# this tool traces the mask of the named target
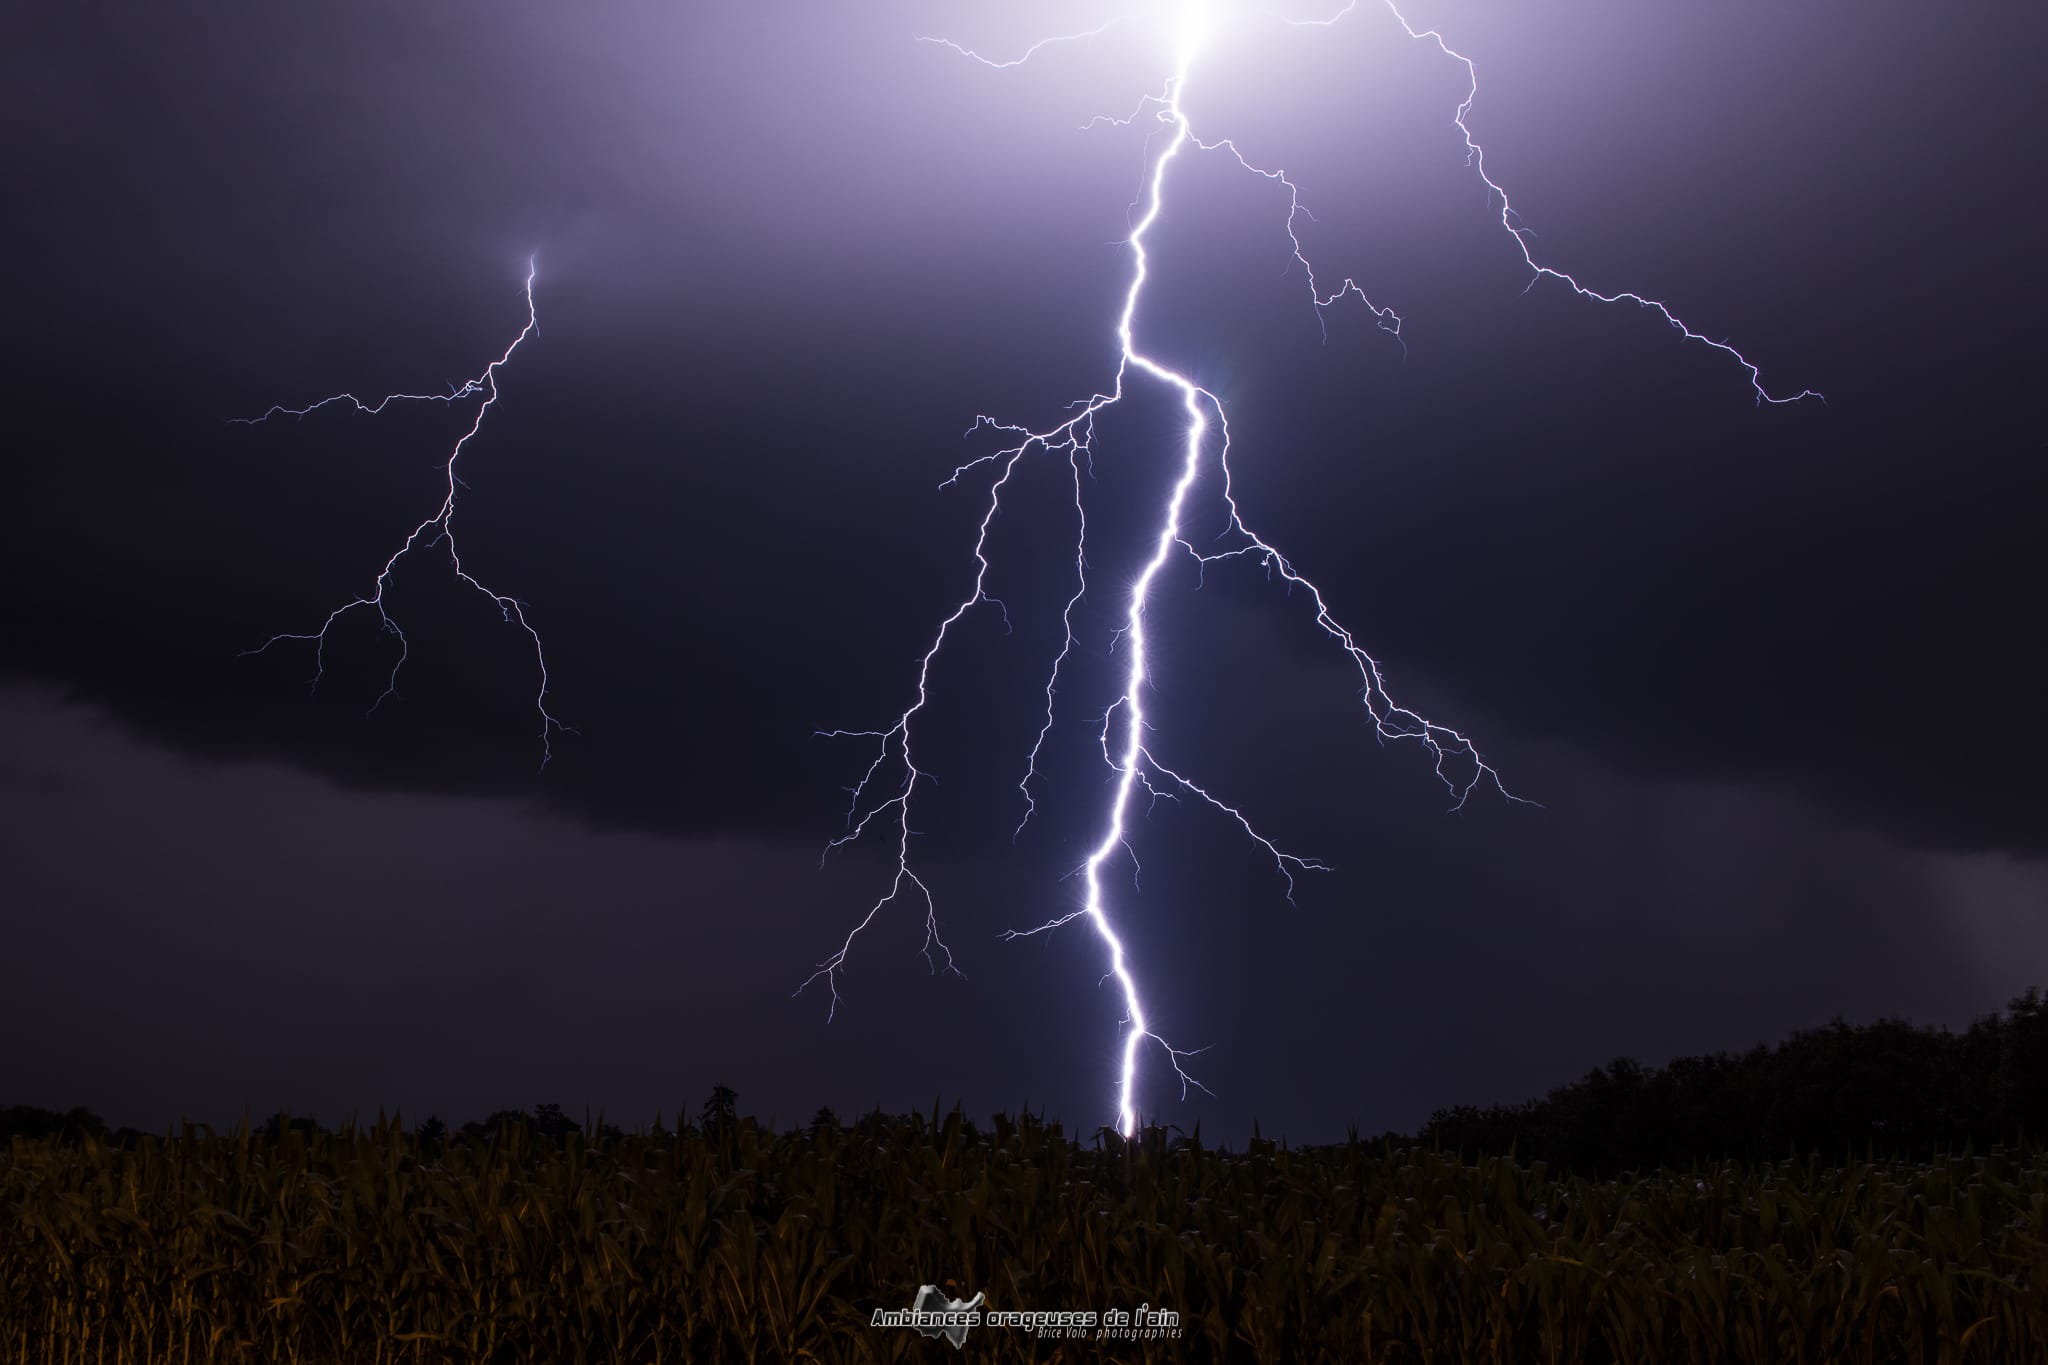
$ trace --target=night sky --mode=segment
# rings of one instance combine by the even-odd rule
[[[637,1125],[731,1084],[744,1112],[800,1123],[815,1109],[1041,1108],[1083,1129],[1113,1119],[1119,1003],[1085,925],[1015,943],[997,937],[1070,910],[1108,793],[1096,733],[1117,681],[1110,634],[1175,453],[1169,403],[1155,387],[1100,433],[1088,495],[1091,581],[1029,825],[1012,846],[1021,777],[1072,571],[1071,472],[1057,456],[1024,464],[990,538],[992,607],[967,617],[933,672],[913,854],[965,979],[928,971],[920,910],[898,903],[855,946],[835,1020],[821,987],[790,995],[889,882],[886,842],[819,859],[871,750],[814,730],[884,728],[912,697],[918,654],[967,585],[986,479],[942,490],[976,414],[1043,426],[1108,380],[1146,127],[1081,127],[1131,110],[1172,65],[1160,28],[1138,22],[1001,72],[913,38],[935,32],[1001,55],[1111,12],[1065,5],[437,3],[15,6],[2,19],[10,494],[0,501],[0,806],[6,966],[0,992],[0,1103],[89,1106],[117,1124],[402,1110],[459,1120],[547,1099]],[[1960,1026],[2048,976],[2048,733],[2040,718],[2043,471],[2039,5],[1413,3],[1480,71],[1471,125],[1545,259],[1597,288],[1641,290],[1825,402],[1759,408],[1739,367],[1630,305],[1601,306],[1529,277],[1451,126],[1464,72],[1369,2],[1329,29],[1244,20],[1194,68],[1189,115],[1302,186],[1305,249],[1403,315],[1405,351],[1354,306],[1317,318],[1285,241],[1285,192],[1213,154],[1175,163],[1139,337],[1229,405],[1238,503],[1380,660],[1397,699],[1472,736],[1527,807],[1482,790],[1456,815],[1417,745],[1376,743],[1351,673],[1296,594],[1247,565],[1169,571],[1154,598],[1153,749],[1331,872],[1298,874],[1294,905],[1262,852],[1197,804],[1159,802],[1107,884],[1153,1019],[1215,1094],[1183,1101],[1149,1054],[1144,1111],[1224,1139],[1414,1128],[1437,1106],[1523,1099],[1608,1060],[1744,1047],[1841,1016]],[[464,565],[528,605],[568,735],[539,774],[531,648],[430,549],[403,561],[389,598],[412,643],[398,698],[365,720],[395,646],[360,613],[335,632],[317,694],[307,647],[240,653],[348,601],[437,500],[440,464],[474,404],[228,425],[332,393],[447,392],[518,333],[529,254],[539,321],[460,467]]]

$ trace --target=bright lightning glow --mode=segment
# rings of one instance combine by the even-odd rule
[[[445,543],[453,571],[460,580],[493,601],[506,624],[514,624],[531,639],[539,681],[534,703],[539,722],[543,770],[552,756],[551,741],[556,731],[574,733],[551,714],[547,707],[548,673],[540,636],[526,618],[524,603],[485,586],[468,572],[459,555],[452,530],[458,489],[457,462],[498,398],[497,373],[538,326],[532,291],[536,264],[530,259],[523,287],[527,321],[505,350],[476,376],[452,387],[449,394],[389,394],[370,405],[345,392],[296,409],[275,405],[256,418],[232,419],[234,425],[257,425],[282,416],[300,417],[330,406],[345,404],[366,415],[378,415],[394,402],[433,402],[453,404],[482,395],[473,419],[444,460],[445,494],[434,514],[419,523],[376,573],[372,594],[357,597],[332,610],[314,632],[277,634],[243,655],[259,654],[284,640],[310,641],[314,644],[315,670],[310,686],[316,689],[324,674],[327,633],[343,616],[362,607],[376,612],[383,630],[397,638],[399,649],[384,688],[368,709],[372,715],[386,700],[397,696],[400,673],[409,655],[410,643],[387,606],[386,595],[396,564],[432,530],[427,548]]]
[[[1182,552],[1200,566],[1246,559],[1308,594],[1317,624],[1358,669],[1364,706],[1380,739],[1415,740],[1427,750],[1456,810],[1482,785],[1516,802],[1468,737],[1397,704],[1388,693],[1379,664],[1333,616],[1320,589],[1245,523],[1231,488],[1228,421],[1218,396],[1147,353],[1135,337],[1139,306],[1150,276],[1149,233],[1165,212],[1169,171],[1186,150],[1221,153],[1286,192],[1284,227],[1316,313],[1353,297],[1397,340],[1402,320],[1350,279],[1325,291],[1295,231],[1304,210],[1298,188],[1284,173],[1252,164],[1229,138],[1198,138],[1186,106],[1190,70],[1217,23],[1216,10],[1199,0],[1184,0],[1166,19],[1175,67],[1158,92],[1143,97],[1132,115],[1095,122],[1127,125],[1150,116],[1163,134],[1150,158],[1129,243],[1132,267],[1115,325],[1120,355],[1112,384],[1071,408],[1067,420],[1041,430],[979,416],[969,433],[993,433],[1009,444],[956,468],[947,485],[986,465],[993,474],[972,552],[975,571],[969,590],[942,622],[920,661],[913,703],[885,730],[820,732],[873,741],[876,753],[852,791],[845,830],[826,852],[857,840],[879,825],[891,832],[897,855],[891,885],[797,991],[823,978],[831,995],[828,1020],[839,1005],[838,981],[856,938],[886,906],[913,889],[925,908],[927,960],[936,945],[948,970],[959,970],[941,938],[931,892],[910,866],[912,801],[927,778],[912,756],[913,729],[928,700],[931,669],[954,625],[979,605],[998,603],[986,593],[988,535],[1011,475],[1033,450],[1060,455],[1073,470],[1076,519],[1075,587],[1062,615],[1066,635],[1045,687],[1046,711],[1019,784],[1025,807],[1019,831],[1038,809],[1032,786],[1052,718],[1061,669],[1074,648],[1073,610],[1087,590],[1082,460],[1092,459],[1096,416],[1123,400],[1127,379],[1154,382],[1177,396],[1185,417],[1177,476],[1164,497],[1150,554],[1129,588],[1117,642],[1126,659],[1122,691],[1102,718],[1101,751],[1114,780],[1098,838],[1081,869],[1085,894],[1081,907],[1006,938],[1030,937],[1085,918],[1099,937],[1123,1001],[1117,1107],[1120,1132],[1137,1131],[1137,1066],[1146,1041],[1157,1044],[1183,1087],[1199,1085],[1180,1064],[1191,1053],[1172,1046],[1151,1027],[1124,943],[1115,928],[1104,883],[1108,865],[1131,851],[1130,826],[1135,795],[1190,794],[1233,823],[1271,857],[1291,899],[1294,870],[1323,870],[1324,864],[1281,851],[1242,812],[1153,756],[1145,697],[1156,666],[1145,626],[1154,582]],[[1469,88],[1453,117],[1472,165],[1500,206],[1501,220],[1537,280],[1555,277],[1583,297],[1607,303],[1628,301],[1655,312],[1683,336],[1730,355],[1747,374],[1757,402],[1783,403],[1820,395],[1808,390],[1778,398],[1763,388],[1758,367],[1725,341],[1713,341],[1685,325],[1665,304],[1631,293],[1602,294],[1535,260],[1504,190],[1489,175],[1466,120],[1477,93],[1476,68],[1434,31],[1412,28],[1389,0],[1387,7],[1411,39],[1428,40],[1467,69]],[[1222,548],[1200,550],[1182,533],[1191,492],[1208,469],[1218,477],[1226,524]],[[1053,44],[1084,41],[1110,26],[1041,41],[1013,60],[996,60],[945,39],[928,39],[998,70],[1020,65]],[[1338,15],[1303,26],[1328,26],[1357,8],[1353,0]]]
[[[1176,53],[1180,53],[1183,65],[1203,50],[1214,36],[1220,21],[1217,6],[1210,0],[1174,0],[1172,7],[1172,23]]]

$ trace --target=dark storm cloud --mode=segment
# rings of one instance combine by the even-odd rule
[[[41,888],[76,917],[160,904],[225,953],[241,825],[270,801],[312,844],[244,879],[342,916],[376,892],[336,869],[466,888],[463,915],[523,902],[537,877],[592,930],[578,970],[758,954],[744,999],[696,990],[760,1025],[759,1056],[824,1059],[872,1090],[930,1021],[858,1012],[820,1036],[810,1001],[759,1015],[887,881],[869,854],[808,876],[865,755],[812,729],[883,722],[905,703],[914,660],[964,587],[978,488],[937,489],[975,412],[1034,422],[1104,382],[1144,130],[1078,129],[1155,82],[1140,29],[1001,74],[909,38],[933,30],[1011,51],[1025,29],[982,6],[38,6],[0,19],[0,114],[11,129],[10,496],[0,507],[10,613],[0,664],[38,689],[4,702],[10,729],[50,739],[0,784],[47,833]],[[1366,5],[1332,30],[1256,29],[1196,81],[1194,116],[1297,178],[1317,216],[1301,232],[1331,281],[1352,275],[1405,316],[1405,351],[1354,310],[1331,309],[1325,342],[1278,230],[1279,191],[1210,156],[1177,170],[1143,334],[1230,403],[1239,502],[1386,663],[1396,695],[1469,732],[1542,812],[1480,804],[1452,821],[1417,754],[1373,745],[1347,678],[1302,607],[1247,568],[1171,577],[1156,623],[1185,665],[1159,681],[1160,745],[1241,801],[1280,843],[1340,864],[1288,911],[1268,870],[1181,811],[1154,817],[1134,924],[1186,1041],[1231,1040],[1223,1113],[1382,1121],[1344,1099],[1263,1099],[1252,1048],[1399,1034],[1459,980],[1498,1005],[1445,1023],[1464,1049],[1344,1078],[1391,1115],[1561,1078],[1611,1050],[1742,1044],[1836,1009],[1960,1020],[2026,982],[1989,974],[2036,943],[2044,821],[2038,708],[2040,273],[2010,156],[2042,114],[2024,58],[2042,36],[2036,9],[1749,5],[1673,8],[1417,5],[1481,66],[1473,124],[1547,258],[1604,288],[1640,288],[1757,355],[1774,387],[1824,389],[1829,405],[1757,409],[1726,357],[1526,276],[1448,126],[1461,73]],[[1097,455],[1089,605],[1034,828],[1007,843],[1071,557],[1064,465],[1027,468],[996,528],[996,582],[1014,623],[972,617],[938,672],[925,755],[943,784],[916,845],[969,936],[1067,909],[1100,789],[1090,723],[1110,693],[1109,634],[1168,434],[1143,410]],[[413,646],[399,700],[365,722],[393,644],[358,619],[336,641],[317,697],[303,648],[238,654],[351,598],[437,498],[438,463],[463,415],[434,411],[229,428],[223,419],[334,392],[432,391],[476,372],[524,320],[517,283],[537,250],[539,323],[462,469],[464,562],[527,606],[548,644],[555,712],[581,729],[537,779],[530,661],[490,608],[425,554],[393,586]],[[1100,968],[1082,935],[928,984],[909,928],[860,960],[909,1000],[980,1020],[992,1104],[1062,1093],[1079,1114],[1115,1021],[1071,992]],[[177,753],[220,785],[213,824],[180,829],[188,788],[119,804],[129,764],[166,777]],[[329,988],[382,971],[288,917],[275,953],[335,967]],[[101,861],[94,849],[162,822],[177,861]],[[548,941],[457,916],[513,975]],[[384,1096],[335,1041],[329,1093]],[[532,843],[565,861],[516,873],[480,850]],[[473,982],[449,1020],[504,1006]],[[403,938],[396,918],[363,924],[359,945]],[[54,696],[91,702],[98,740]],[[620,1080],[622,1103],[675,1102]]]
[[[284,766],[199,762],[133,740],[103,713],[11,689],[4,764],[54,773],[49,790],[0,789],[9,836],[13,960],[29,965],[0,1000],[0,1065],[18,1102],[65,1106],[83,1096],[114,1122],[156,1126],[183,1116],[221,1124],[285,1107],[328,1117],[392,1106],[462,1118],[547,1099],[637,1123],[697,1102],[715,1081],[735,1085],[753,1112],[795,1122],[820,1104],[899,1111],[957,1097],[980,1114],[1029,1101],[1086,1128],[1102,1115],[1115,1012],[1086,933],[1001,944],[998,929],[1029,922],[1068,893],[1015,874],[1015,857],[933,858],[927,864],[965,980],[927,973],[916,914],[888,912],[853,958],[837,1020],[824,1023],[826,996],[789,994],[881,869],[858,854],[820,874],[807,848],[745,840],[677,840],[579,830],[519,800],[351,793]],[[1511,1098],[1569,1078],[1623,1049],[1651,1062],[1680,1051],[1740,1046],[1841,1013],[1957,1024],[2021,984],[2040,937],[2041,869],[1901,853],[1798,802],[1713,785],[1619,782],[1561,753],[1534,752],[1531,767],[1575,817],[1439,819],[1406,780],[1361,783],[1299,831],[1338,870],[1303,882],[1298,907],[1281,900],[1271,872],[1191,812],[1161,804],[1144,835],[1198,834],[1189,858],[1149,862],[1140,895],[1117,888],[1161,1024],[1202,1053],[1193,1065],[1217,1099],[1149,1084],[1147,1109],[1235,1142],[1260,1123],[1311,1140],[1416,1124],[1437,1104]]]
[[[505,374],[505,399],[466,469],[465,545],[485,577],[526,599],[555,650],[557,698],[585,731],[540,791],[609,823],[811,829],[833,766],[805,732],[880,715],[901,697],[908,652],[956,589],[972,493],[933,494],[972,411],[1028,418],[1099,382],[1136,140],[1074,123],[1141,86],[1142,28],[1035,69],[995,74],[907,36],[976,22],[956,12],[510,8],[40,11],[13,20],[14,173],[27,185],[23,419],[31,451],[8,528],[27,621],[8,658],[209,752],[274,754],[377,785],[496,790],[529,763],[513,650],[438,617],[430,567],[407,586],[428,621],[407,713],[355,726],[379,642],[353,638],[331,707],[299,702],[304,657],[234,664],[234,652],[346,601],[427,506],[438,426],[341,418],[248,432],[219,419],[332,390],[427,389],[470,373],[517,328],[519,265],[539,250],[542,333]],[[1198,86],[1198,115],[1294,173],[1318,210],[1309,244],[1408,316],[1409,356],[1341,312],[1321,345],[1273,229],[1274,195],[1213,158],[1175,182],[1194,232],[1163,230],[1153,329],[1232,399],[1249,511],[1325,579],[1387,658],[1447,677],[1500,736],[1555,734],[1638,770],[1789,781],[1907,839],[1952,847],[2040,847],[2042,730],[2026,718],[2035,641],[2014,628],[2040,582],[2029,529],[2042,488],[2023,422],[2023,320],[2040,302],[1995,144],[1998,46],[1906,10],[1843,27],[1819,9],[1724,16],[1422,10],[1482,62],[1476,125],[1548,255],[1596,280],[1652,290],[1757,352],[1774,384],[1828,389],[1830,408],[1753,411],[1722,356],[1665,343],[1651,322],[1523,282],[1444,121],[1461,73],[1367,7],[1332,31],[1256,30]]]

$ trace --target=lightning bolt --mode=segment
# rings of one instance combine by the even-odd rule
[[[1763,385],[1759,367],[1725,339],[1716,341],[1690,327],[1663,302],[1629,291],[1602,293],[1581,283],[1575,276],[1535,260],[1530,244],[1531,232],[1516,223],[1517,215],[1506,191],[1485,169],[1484,150],[1465,121],[1479,93],[1475,62],[1451,47],[1436,29],[1417,30],[1390,0],[1381,0],[1409,38],[1433,43],[1442,54],[1464,66],[1468,88],[1452,119],[1465,145],[1467,161],[1499,205],[1499,219],[1505,231],[1512,237],[1531,275],[1525,294],[1544,278],[1560,281],[1581,297],[1607,304],[1629,302],[1651,312],[1687,340],[1707,345],[1733,359],[1747,376],[1757,404],[1788,404],[1811,398],[1825,402],[1824,395],[1810,388],[1774,397]],[[1325,24],[1334,23],[1355,9],[1360,0],[1353,0]]]
[[[959,465],[941,487],[983,470],[990,482],[972,551],[973,579],[920,658],[914,698],[885,730],[820,730],[820,736],[865,739],[875,754],[851,792],[844,831],[827,845],[826,854],[884,828],[896,847],[890,885],[796,992],[822,980],[831,994],[828,1021],[840,1003],[838,984],[857,936],[894,900],[914,895],[925,911],[927,961],[959,972],[942,938],[930,889],[911,867],[912,805],[929,777],[913,756],[913,732],[928,701],[932,666],[958,622],[980,606],[1005,607],[986,591],[988,537],[1006,487],[1022,461],[1034,453],[1062,457],[1072,469],[1076,526],[1074,590],[1061,615],[1066,634],[1044,687],[1045,713],[1018,784],[1024,806],[1019,832],[1038,810],[1033,790],[1063,668],[1075,645],[1073,611],[1087,591],[1083,464],[1093,460],[1097,416],[1124,400],[1128,383],[1152,382],[1178,398],[1184,418],[1177,475],[1164,497],[1149,556],[1129,588],[1115,644],[1125,651],[1122,690],[1101,717],[1100,749],[1113,779],[1098,838],[1080,869],[1084,890],[1080,906],[1029,929],[1005,931],[1004,940],[1044,934],[1084,918],[1098,936],[1123,1003],[1117,1109],[1120,1132],[1136,1132],[1138,1065],[1146,1044],[1156,1045],[1182,1086],[1202,1088],[1181,1063],[1195,1051],[1176,1048],[1152,1028],[1105,889],[1106,872],[1124,856],[1137,863],[1128,839],[1136,796],[1190,796],[1233,824],[1271,858],[1291,902],[1295,871],[1327,869],[1321,862],[1282,851],[1244,812],[1155,757],[1145,701],[1154,666],[1146,628],[1153,586],[1167,566],[1184,555],[1201,570],[1224,561],[1251,561],[1308,597],[1315,623],[1357,669],[1364,708],[1379,740],[1412,740],[1426,751],[1455,811],[1483,786],[1521,805],[1467,735],[1401,706],[1389,694],[1380,664],[1334,616],[1321,590],[1246,522],[1231,487],[1229,421],[1217,395],[1146,351],[1135,336],[1140,304],[1150,276],[1149,234],[1165,212],[1170,169],[1190,150],[1223,155],[1285,192],[1283,227],[1316,317],[1348,298],[1399,342],[1402,318],[1350,278],[1326,290],[1300,240],[1296,224],[1306,212],[1298,186],[1281,171],[1254,164],[1231,139],[1197,137],[1187,106],[1190,70],[1212,32],[1211,14],[1189,3],[1175,10],[1176,61],[1171,74],[1126,117],[1098,117],[1088,126],[1156,120],[1129,244],[1131,268],[1115,324],[1119,360],[1106,389],[1069,406],[1067,419],[1041,429],[978,416],[967,434],[995,436],[1002,448]],[[1389,0],[1386,7],[1410,38],[1429,42],[1466,69],[1469,90],[1452,117],[1468,156],[1531,272],[1529,287],[1548,277],[1599,303],[1631,302],[1658,315],[1684,337],[1727,354],[1746,372],[1758,405],[1821,397],[1810,389],[1775,397],[1761,382],[1759,367],[1729,344],[1694,331],[1662,302],[1631,292],[1601,293],[1535,258],[1507,194],[1485,169],[1483,150],[1465,121],[1477,97],[1476,67],[1434,30],[1416,30]],[[1185,533],[1192,490],[1209,470],[1218,481],[1226,529],[1210,549],[1198,548]],[[997,70],[1017,67],[1053,45],[1085,41],[1126,20],[1115,19],[1095,29],[1041,40],[1015,59],[998,60],[946,39],[922,38]],[[1317,27],[1333,25],[1358,7],[1354,0],[1329,20],[1282,22]]]
[[[331,610],[315,631],[276,634],[254,649],[241,651],[243,657],[263,653],[282,641],[308,641],[314,645],[315,671],[308,687],[316,690],[323,677],[328,633],[343,617],[361,608],[376,612],[381,629],[397,638],[399,649],[384,686],[365,714],[373,715],[385,701],[397,697],[400,673],[409,656],[410,641],[388,608],[387,593],[395,566],[425,538],[426,549],[445,543],[455,577],[493,602],[505,623],[516,625],[531,640],[539,681],[534,703],[539,725],[543,771],[552,756],[551,740],[556,732],[575,733],[547,709],[549,677],[541,637],[527,619],[525,604],[482,583],[463,565],[452,530],[459,484],[455,466],[498,398],[497,373],[538,326],[533,294],[536,265],[530,258],[523,288],[527,314],[525,324],[506,348],[477,375],[451,387],[449,394],[388,394],[371,404],[343,392],[295,409],[276,404],[257,417],[230,419],[234,425],[259,425],[279,417],[301,418],[328,407],[346,405],[362,415],[377,416],[394,403],[432,402],[452,405],[481,396],[471,423],[454,444],[443,464],[445,494],[433,514],[419,523],[377,571],[371,594],[358,596]]]

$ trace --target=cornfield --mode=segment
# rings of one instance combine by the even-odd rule
[[[777,1135],[746,1121],[710,1132],[539,1140],[508,1126],[489,1142],[425,1142],[390,1122],[328,1134],[188,1131],[127,1146],[16,1139],[0,1156],[0,1365],[246,1361],[388,1365],[435,1362],[911,1361],[953,1357],[914,1330],[870,1325],[876,1309],[905,1310],[922,1283],[990,1309],[1166,1309],[1178,1314],[1179,1339],[1111,1342],[1042,1340],[1016,1328],[974,1327],[958,1357],[1000,1361],[1179,1359],[1439,1365],[1550,1365],[1557,1362],[1772,1362],[1776,1365],[2048,1361],[2048,1175],[2037,1153],[1994,1150],[1921,1164],[1792,1162],[1589,1181],[1494,1157],[1475,1162],[1366,1144],[1293,1150],[1257,1140],[1244,1152],[1101,1135],[1085,1145],[1030,1117],[983,1132],[936,1115]]]

